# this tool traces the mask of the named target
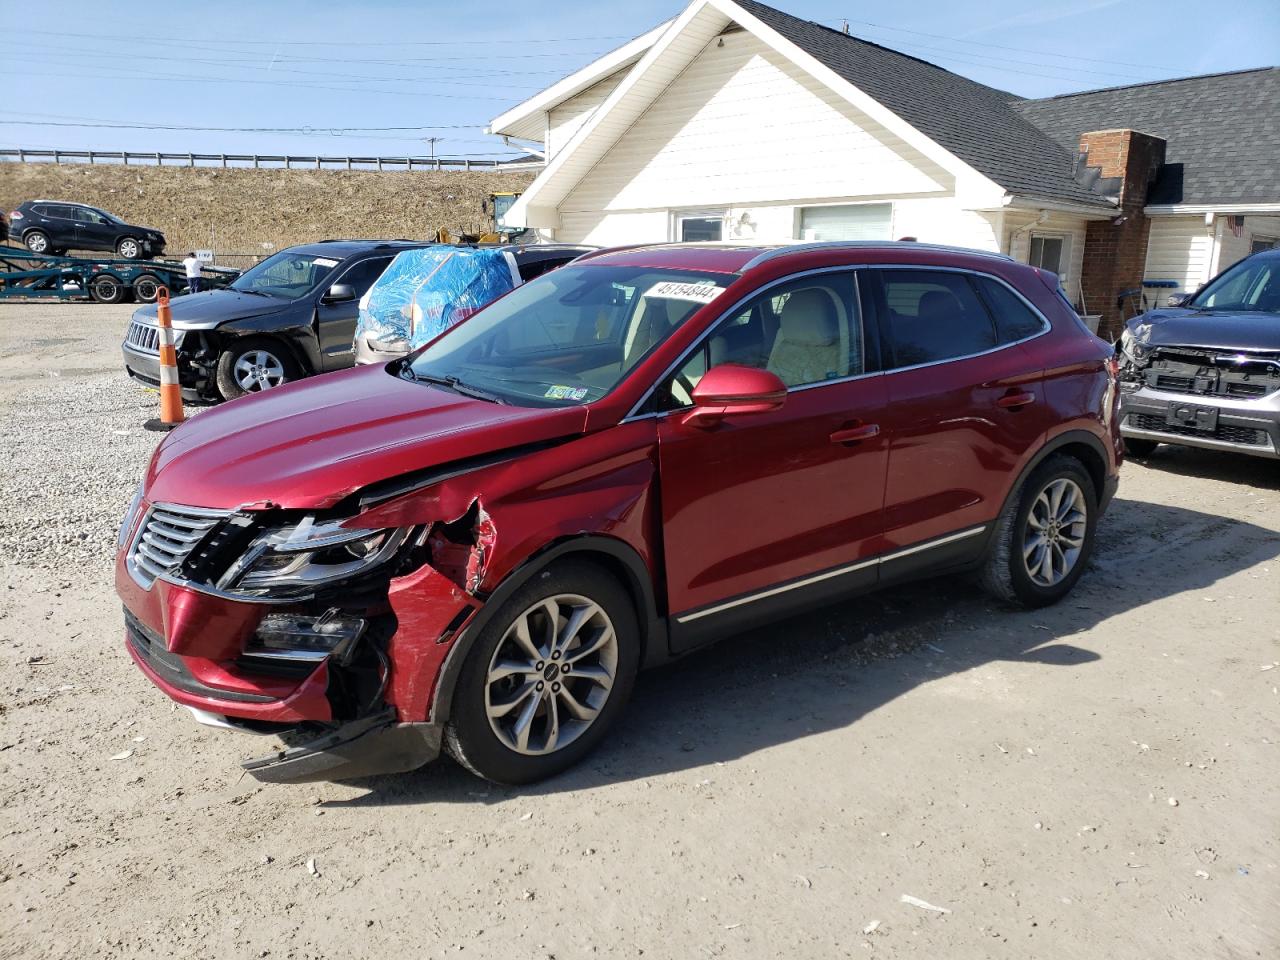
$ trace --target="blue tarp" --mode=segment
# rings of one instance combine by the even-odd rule
[[[398,255],[361,300],[356,337],[368,336],[389,343],[395,340],[407,341],[414,350],[514,287],[513,273],[502,250],[441,246],[405,251]]]

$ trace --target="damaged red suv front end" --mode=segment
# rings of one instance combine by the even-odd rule
[[[162,442],[121,530],[115,582],[124,604],[127,650],[148,678],[203,723],[252,733],[279,734],[296,745],[244,765],[256,778],[269,781],[328,779],[411,769],[431,760],[440,748],[440,727],[429,720],[436,683],[452,640],[481,606],[496,533],[475,491],[480,481],[500,490],[508,458],[490,456],[491,447],[524,449],[581,432],[582,409],[511,410],[401,382],[380,368],[364,368],[235,403],[196,418]],[[302,417],[322,426],[319,435],[298,432]],[[451,464],[444,471],[417,468],[425,461]]]

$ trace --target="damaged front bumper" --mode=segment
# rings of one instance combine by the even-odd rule
[[[443,731],[442,726],[434,723],[398,723],[392,708],[378,714],[350,723],[268,756],[243,762],[242,768],[259,781],[271,783],[291,783],[344,780],[410,771],[434,760],[440,753]]]

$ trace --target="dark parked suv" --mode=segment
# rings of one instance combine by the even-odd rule
[[[180,383],[185,400],[229,399],[266,390],[309,375],[346,368],[354,363],[353,339],[358,316],[358,302],[399,252],[432,245],[413,241],[331,240],[284,249],[246,271],[225,288],[174,298],[171,307]],[[152,303],[136,310],[122,346],[126,370],[133,378],[152,386],[160,384],[157,307]]]
[[[1031,608],[1064,598],[1087,568],[1097,523],[1116,489],[1121,450],[1114,350],[1085,329],[1049,274],[997,255],[912,244],[834,243],[788,247],[654,246],[591,254],[508,292],[404,359],[295,384],[194,417],[162,440],[121,527],[116,572],[128,652],[148,678],[207,725],[285,735],[291,746],[245,766],[269,781],[341,778],[417,767],[445,748],[474,773],[504,783],[530,782],[568,768],[601,741],[623,708],[637,672],[723,636],[841,597],[917,577],[970,571],[1002,601]],[[786,637],[801,657],[804,637]]]
[[[56,201],[36,200],[25,202],[9,214],[9,238],[23,244],[36,254],[60,255],[72,250],[113,252],[125,259],[157,258],[164,253],[166,237],[157,229],[128,224],[111,214],[89,205]]]

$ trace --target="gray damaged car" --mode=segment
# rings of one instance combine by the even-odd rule
[[[1173,300],[1169,307],[1151,311],[1130,320],[1117,345],[1120,360],[1121,432],[1130,455],[1141,458],[1152,454],[1160,443],[1184,445],[1280,459],[1280,250],[1268,250],[1233,265],[1194,294]]]

